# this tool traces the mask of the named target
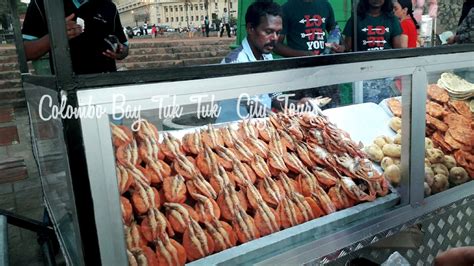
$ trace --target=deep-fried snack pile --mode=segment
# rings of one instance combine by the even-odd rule
[[[474,120],[468,104],[464,101],[450,100],[448,93],[442,88],[435,84],[430,84],[427,89],[428,99],[426,105],[426,136],[432,139],[436,146],[440,148],[446,155],[453,155],[456,160],[457,164],[466,169],[470,177],[474,177]],[[391,99],[388,105],[395,116],[401,117],[401,103],[396,99]]]
[[[339,129],[321,116],[312,113],[286,114],[273,114],[266,120],[245,120],[236,125],[217,128],[212,126],[190,133],[179,139],[168,133],[159,134],[155,126],[145,120],[141,121],[139,131],[134,133],[126,127],[110,124],[116,153],[116,166],[129,260],[130,265],[180,265],[278,231],[354,205],[360,202],[371,201],[388,193],[388,182],[376,171],[359,145],[353,142],[347,133]]]

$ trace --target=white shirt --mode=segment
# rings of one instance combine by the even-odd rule
[[[238,63],[254,62],[258,61],[255,57],[252,51],[248,42],[247,38],[244,38],[241,45],[235,49],[230,52],[221,62],[221,64]],[[233,99],[229,100],[226,100],[219,102],[223,110],[223,113],[235,113],[235,107],[237,103],[237,99]],[[268,108],[271,108],[271,97],[267,94],[261,94],[263,95],[253,96],[252,95],[251,100],[257,100],[263,104]],[[263,60],[273,60],[272,54],[262,54]],[[218,119],[218,122],[226,122],[230,120],[223,117],[223,119]],[[247,112],[245,108],[245,110],[241,108],[241,113]],[[234,117],[230,121],[239,119],[240,118]]]
[[[221,62],[221,64],[236,63],[254,62],[257,61],[252,51],[248,42],[247,38],[244,38],[241,45],[229,53]],[[273,58],[272,54],[262,54],[263,60],[273,60]]]

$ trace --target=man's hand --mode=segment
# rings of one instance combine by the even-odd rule
[[[82,26],[76,23],[77,22],[73,20],[75,16],[74,12],[73,14],[72,14],[65,18],[66,23],[66,27],[68,40],[72,39],[76,37],[81,34],[82,34],[83,30]]]
[[[453,44],[457,42],[457,38],[455,37],[458,35],[454,35],[452,36],[447,39],[447,43],[449,44]]]
[[[128,54],[128,46],[118,43],[117,51],[115,52],[109,49],[104,52],[103,51],[103,55],[112,59],[117,60],[121,60],[125,58]]]
[[[331,50],[335,52],[336,53],[341,53],[345,52],[345,46],[343,45],[341,45],[334,43],[331,46]]]
[[[435,259],[434,265],[437,266],[453,265],[460,266],[470,266],[474,265],[474,247],[460,247],[456,248],[452,248],[438,255]]]

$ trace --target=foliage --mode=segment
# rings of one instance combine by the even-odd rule
[[[3,0],[1,1],[0,2],[0,24],[1,24],[3,28],[8,28],[10,23],[10,7],[9,0]],[[17,7],[18,13],[19,15],[24,14],[25,14],[27,9],[27,5],[19,0],[16,0]]]

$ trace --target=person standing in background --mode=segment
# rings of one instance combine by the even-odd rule
[[[417,48],[417,40],[418,38],[417,29],[419,29],[419,26],[413,14],[412,4],[411,0],[398,0],[393,2],[394,8],[394,14],[399,18],[401,25],[402,30],[401,39],[401,48]]]
[[[209,37],[210,26],[210,22],[207,15],[206,17],[205,15],[204,26],[205,24],[205,29],[206,37]]]
[[[354,50],[353,45],[357,48],[357,51],[378,51],[395,48],[402,48],[401,43],[401,37],[402,31],[400,23],[398,19],[393,13],[393,5],[392,0],[360,0],[357,7],[357,28],[353,29],[353,24],[354,16],[350,17],[343,31],[345,48],[348,51]],[[367,80],[362,82],[363,94],[363,102],[372,102],[377,104],[383,99],[399,95],[400,93],[395,87],[394,78],[387,78],[383,79]],[[357,43],[353,44],[353,36],[356,35]]]
[[[362,0],[358,3],[357,10],[357,29],[353,29],[353,16],[350,17],[344,29],[343,34],[345,37],[345,49],[348,51],[353,50],[352,43],[353,35],[357,33],[357,51],[368,51],[381,50],[395,48],[401,48],[401,37],[402,30],[399,20],[394,16],[392,0]]]
[[[154,23],[151,30],[152,38],[156,38],[157,36],[157,29],[155,24]]]
[[[462,23],[464,19],[468,14],[471,9],[474,8],[474,0],[465,0],[463,4],[462,9],[461,15],[458,23],[458,27]]]
[[[222,16],[222,22],[221,20],[222,25],[220,31],[220,37],[224,36],[223,35],[224,29],[224,27],[227,33],[228,37],[232,37],[231,36],[230,32],[229,15],[227,11],[227,8],[224,8],[224,12]]]
[[[333,9],[328,0],[290,0],[282,6],[284,17],[282,34],[280,36],[279,42],[275,48],[275,52],[280,55],[287,57],[305,56],[318,55],[323,53],[326,43],[328,34],[336,27],[336,23]],[[283,43],[286,38],[287,44]]]
[[[424,12],[425,0],[412,0],[412,5],[414,8],[414,13],[413,11],[414,16],[418,23],[421,23],[422,16]],[[438,9],[437,0],[428,0],[428,15],[433,19],[437,17]]]
[[[333,9],[328,0],[289,0],[282,6],[283,14],[283,29],[275,48],[275,53],[285,57],[293,57],[319,55],[323,54],[328,40],[327,36],[335,30],[337,25]],[[321,87],[317,89],[311,89],[287,92],[294,95],[290,99],[299,103],[304,104],[314,97],[324,96],[332,98],[332,106],[338,105],[340,101],[338,85]],[[331,46],[331,50],[335,52],[344,52],[340,45]],[[279,106],[275,99],[277,95],[273,95],[274,106]],[[286,38],[286,45],[284,42]]]
[[[128,54],[128,41],[123,31],[119,14],[115,5],[112,1],[106,0],[94,0],[78,2],[73,0],[64,0],[64,12],[67,16],[65,20],[68,39],[73,70],[75,74],[83,74],[113,72],[117,70],[115,60],[123,60]],[[34,60],[38,59],[50,51],[51,47],[47,23],[45,15],[44,0],[32,0],[28,6],[22,28],[23,40],[27,60]],[[82,21],[83,27],[78,23],[79,17]]]
[[[465,43],[474,43],[474,7],[471,7],[469,11],[465,17],[463,19],[461,23],[458,27],[455,35],[449,38],[448,41],[449,44],[460,43],[458,44]]]
[[[241,45],[230,52],[221,62],[221,64],[238,63],[254,62],[258,61],[273,60],[272,52],[278,39],[282,27],[282,13],[281,8],[277,3],[258,1],[250,5],[247,10],[245,17],[247,37],[244,38]],[[242,105],[238,106],[239,102],[237,98],[228,100],[220,101],[221,110],[221,114],[216,122],[226,122],[240,119],[239,115],[247,115],[247,106]],[[272,101],[268,94],[256,96],[251,97],[249,105],[262,109],[265,111],[270,110]],[[245,102],[245,99],[241,99]]]
[[[147,35],[148,35],[148,29],[147,26],[148,28],[147,22],[146,20],[143,25],[144,34]]]

